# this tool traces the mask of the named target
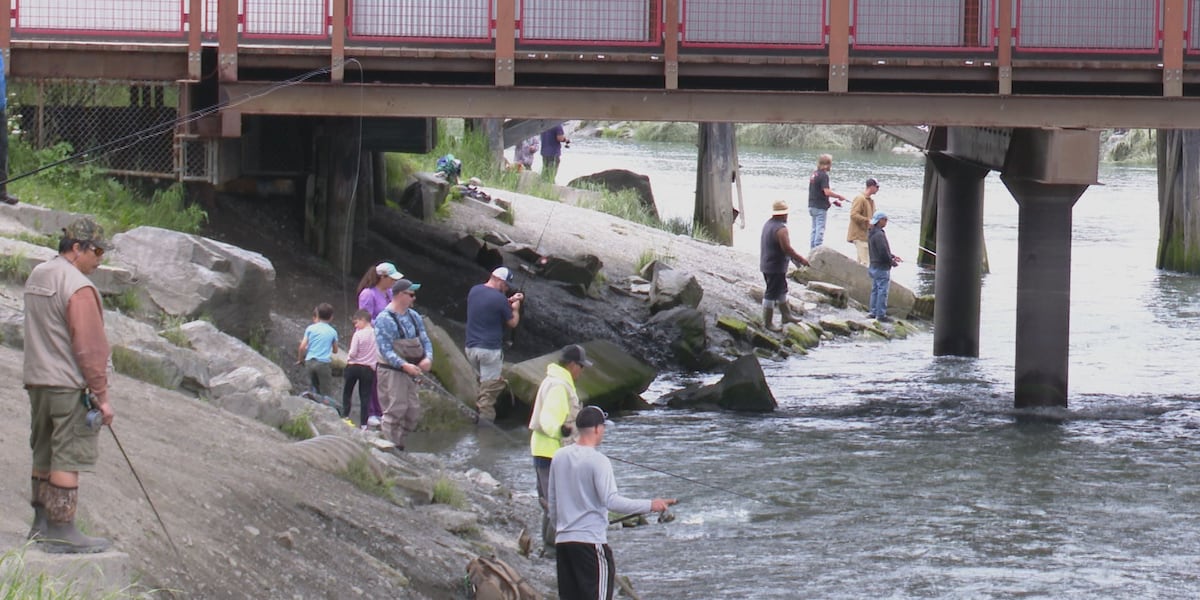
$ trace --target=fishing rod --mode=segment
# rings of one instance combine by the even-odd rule
[[[134,467],[124,447],[111,424],[107,426],[120,452],[124,458],[159,524],[166,538],[180,563],[185,569],[187,565],[172,538],[160,514],[154,504],[144,485],[140,476]]]
[[[739,497],[766,505],[773,505],[770,502],[732,490],[709,484],[684,476],[661,469],[644,465],[614,456],[610,454],[606,454],[610,459],[633,466],[679,479],[697,485],[719,491]]]
[[[926,248],[920,245],[918,245],[918,249],[936,258],[937,254],[933,251]]]

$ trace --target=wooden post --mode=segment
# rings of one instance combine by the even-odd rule
[[[331,81],[338,84],[344,80],[344,68],[345,42],[348,24],[347,15],[347,0],[332,0],[331,67]]]
[[[1163,51],[1163,96],[1178,97],[1183,95],[1183,83],[1182,79],[1184,58],[1184,42],[1185,22],[1187,15],[1185,0],[1164,0],[1163,29],[1162,47]]]
[[[828,92],[848,92],[848,76],[850,17],[851,4],[850,0],[829,0],[829,30],[828,34],[829,46],[829,71]]]
[[[733,205],[732,188],[734,168],[735,126],[731,123],[699,123],[699,131],[697,181],[693,226],[694,230],[703,227],[717,242],[727,246],[732,244]]]
[[[1200,130],[1157,130],[1158,160],[1158,189],[1160,234],[1156,263],[1157,268],[1183,273],[1200,274]]]
[[[515,8],[516,0],[496,0],[495,43],[495,86],[500,87],[511,87],[515,85],[515,63],[516,13]]]
[[[202,76],[201,56],[203,27],[204,22],[203,13],[203,0],[189,0],[188,7],[188,33],[187,37],[188,45],[188,80],[199,81]]]
[[[665,88],[669,90],[678,89],[678,53],[680,25],[680,0],[664,0],[665,11],[664,20],[664,66]]]
[[[998,95],[1012,95],[1012,87],[1013,15],[1013,0],[998,0],[997,23],[998,81]]]

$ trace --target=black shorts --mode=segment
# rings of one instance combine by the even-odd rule
[[[764,300],[771,301],[779,301],[785,299],[787,292],[787,281],[786,274],[782,273],[763,273],[766,286],[764,294]]]
[[[559,600],[595,600],[599,599],[612,600],[615,577],[615,566],[611,549],[607,544],[592,544],[576,542],[556,543],[556,559]]]

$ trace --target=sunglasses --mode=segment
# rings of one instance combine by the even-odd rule
[[[415,298],[416,295],[415,292],[407,291],[406,292],[402,292],[402,293],[411,297]]]
[[[97,246],[92,246],[91,249],[94,254],[98,258],[102,257],[106,251],[104,249]]]

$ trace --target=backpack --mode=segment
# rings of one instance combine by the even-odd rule
[[[518,572],[512,567],[498,558],[479,556],[471,561],[467,567],[467,571],[472,597],[477,600],[542,600],[543,596]]]

